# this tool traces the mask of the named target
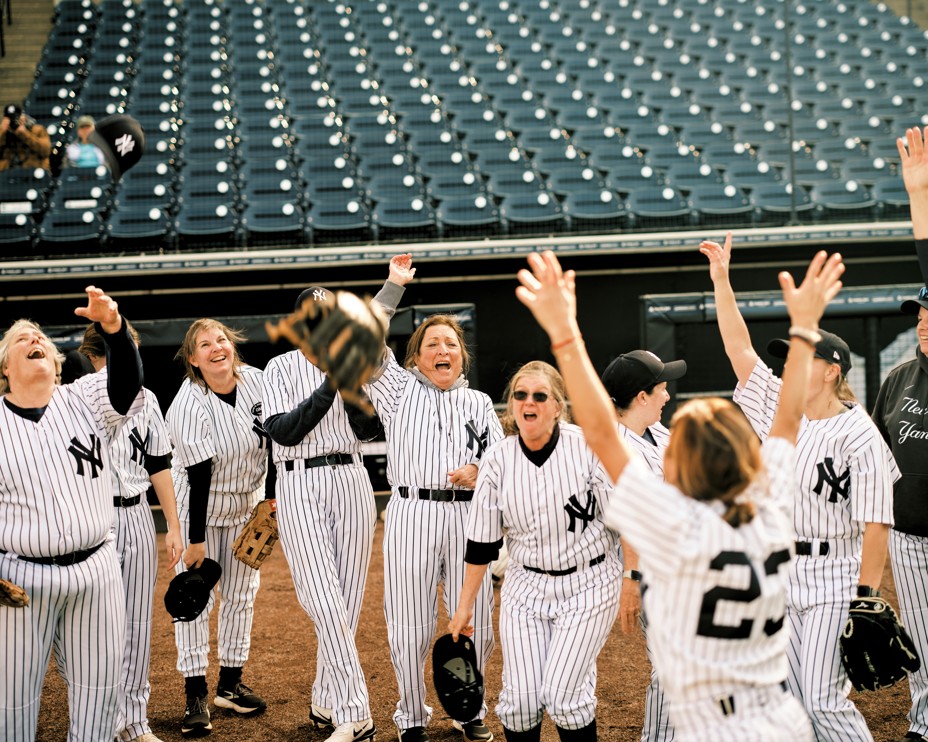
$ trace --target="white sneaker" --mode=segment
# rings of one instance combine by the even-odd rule
[[[332,710],[327,708],[311,704],[309,716],[311,723],[318,729],[334,729],[335,726],[332,719]]]
[[[129,742],[162,742],[162,740],[154,735],[154,734],[150,732],[142,735],[133,739]]]
[[[363,740],[373,740],[376,730],[372,719],[368,719],[362,722],[348,722],[338,725],[331,736],[325,742],[360,742]]]

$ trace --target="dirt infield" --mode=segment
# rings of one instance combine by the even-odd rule
[[[311,622],[297,603],[283,551],[279,547],[261,570],[262,584],[257,597],[251,654],[242,679],[268,702],[268,711],[260,717],[244,719],[230,712],[212,709],[213,732],[209,739],[239,742],[263,742],[267,740],[323,742],[327,734],[313,729],[308,722],[309,691],[314,671],[315,639]],[[641,635],[625,636],[616,627],[599,660],[597,721],[600,741],[624,742],[638,739],[643,716],[643,697],[648,678],[648,667]],[[397,698],[396,681],[390,661],[382,605],[383,592],[382,523],[377,524],[373,556],[358,641],[370,691],[373,714],[380,742],[398,739],[391,718]],[[176,656],[172,625],[161,601],[171,575],[161,568],[156,591],[156,612],[154,620],[149,716],[154,732],[166,742],[182,741],[179,728],[184,709],[183,680],[175,668]],[[867,719],[876,742],[899,738],[907,731],[908,689],[905,682],[881,692],[853,696]],[[68,713],[65,687],[52,663],[43,693],[38,742],[60,742],[66,739]],[[495,651],[486,675],[490,710],[486,723],[502,742],[502,730],[493,710],[500,687],[500,652]],[[433,691],[429,698],[436,712],[428,731],[434,742],[462,740],[443,715]],[[218,673],[215,657],[215,615],[213,611],[213,646],[208,681],[213,692]],[[883,592],[895,606],[895,596],[888,568]],[[557,734],[546,717],[542,740],[557,740]],[[442,632],[447,621],[443,614],[438,623]],[[166,564],[162,544],[161,564]]]

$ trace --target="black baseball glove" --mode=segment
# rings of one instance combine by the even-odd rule
[[[893,609],[882,597],[857,597],[851,603],[848,619],[840,639],[840,651],[844,666],[855,689],[859,691],[889,687],[905,677],[906,673],[919,670],[920,660],[913,642],[899,621]]]
[[[360,407],[372,415],[373,409],[363,394],[361,388],[382,363],[388,322],[380,307],[347,291],[327,292],[320,298],[309,298],[293,313],[276,324],[268,323],[266,327],[270,340],[275,341],[283,336],[300,349],[312,363],[327,373],[343,399]]]

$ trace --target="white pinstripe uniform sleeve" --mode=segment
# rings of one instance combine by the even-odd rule
[[[759,357],[748,380],[744,385],[738,384],[733,395],[733,400],[742,410],[761,440],[765,440],[773,421],[779,399],[782,382]]]
[[[161,411],[159,403],[156,396],[150,390],[146,390],[148,399],[150,404],[149,419],[149,431],[151,436],[149,445],[148,454],[156,456],[164,456],[171,453],[172,445],[164,417]]]
[[[503,539],[503,516],[499,506],[498,494],[500,485],[500,479],[504,456],[503,448],[507,447],[511,439],[505,439],[490,447],[485,453],[478,470],[478,476],[473,500],[468,517],[466,532],[467,539],[478,543],[493,543]]]
[[[175,465],[182,467],[189,467],[206,460],[212,459],[218,453],[213,440],[212,431],[206,401],[206,392],[188,380],[185,380],[168,410],[166,420],[174,447]]]

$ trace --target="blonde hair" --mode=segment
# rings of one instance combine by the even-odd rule
[[[9,347],[13,337],[27,331],[35,331],[41,334],[53,350],[56,376],[55,383],[60,384],[62,365],[64,361],[64,356],[51,340],[42,330],[38,324],[26,319],[20,319],[13,323],[0,340],[0,394],[6,394],[10,392],[9,379],[4,370],[8,364],[9,356]]]
[[[462,358],[462,374],[467,375],[470,365],[470,356],[466,346],[463,328],[453,315],[445,314],[436,314],[429,317],[415,329],[408,342],[406,356],[404,362],[404,367],[410,369],[416,366],[416,358],[420,351],[427,330],[431,327],[437,325],[443,325],[451,328],[457,337],[460,346]]]
[[[751,522],[756,512],[753,502],[738,499],[756,477],[764,472],[759,440],[741,411],[731,402],[718,398],[693,399],[680,407],[671,420],[672,435],[665,455],[672,463],[676,478],[675,485],[685,494],[699,501],[721,501],[726,507],[723,519],[734,527]]]
[[[209,318],[202,318],[193,322],[186,333],[181,346],[175,355],[175,360],[179,360],[184,364],[186,377],[206,390],[208,386],[200,370],[190,362],[190,357],[194,354],[197,336],[202,332],[208,330],[218,330],[224,333],[233,346],[234,359],[233,366],[233,374],[236,379],[240,378],[238,368],[244,363],[238,351],[238,345],[247,339],[243,333],[229,328],[217,320]]]
[[[857,403],[858,401],[844,374],[839,372],[835,382],[834,393],[838,400],[844,402]]]
[[[105,358],[106,353],[104,339],[97,330],[95,325],[91,324],[86,329],[81,344],[78,348],[79,352],[88,357]],[[132,339],[137,347],[140,346],[140,338],[138,332],[123,317],[123,321]]]
[[[563,378],[555,367],[543,361],[532,361],[525,364],[514,373],[507,384],[504,394],[506,408],[500,418],[505,435],[517,435],[519,431],[513,412],[513,393],[520,380],[527,376],[538,376],[543,378],[548,382],[552,396],[560,408],[558,421],[569,421],[569,416],[567,411],[566,390]]]

